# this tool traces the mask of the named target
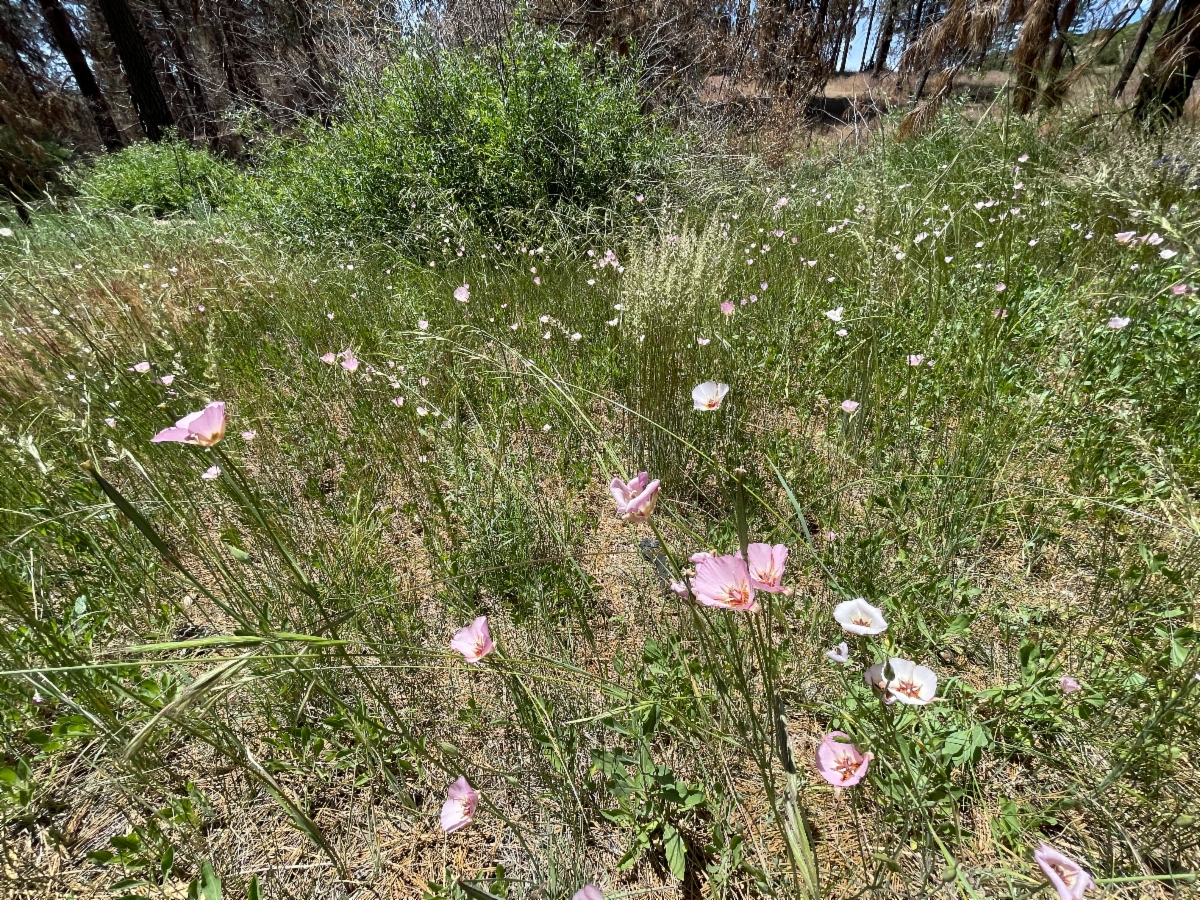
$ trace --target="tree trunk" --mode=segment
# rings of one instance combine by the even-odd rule
[[[860,62],[860,72],[866,70],[866,63],[878,0],[873,0],[868,19],[868,28],[865,36],[862,56]]]
[[[853,0],[849,8],[843,34],[843,45],[840,60],[836,67],[838,73],[842,75],[846,74],[846,67],[850,49],[856,30],[856,26],[860,4],[860,0]]]
[[[1042,97],[1043,105],[1049,108],[1060,106],[1065,93],[1065,88],[1059,78],[1065,56],[1066,44],[1066,37],[1077,13],[1078,0],[1065,0],[1058,20],[1055,37],[1050,47],[1045,86]]]
[[[165,0],[157,0],[165,30],[177,63],[176,67],[182,78],[191,110],[194,130],[193,139],[198,137],[209,143],[212,139],[212,116],[206,93],[197,73],[197,67],[194,54],[189,49],[187,40],[176,26],[177,15],[173,15]]]
[[[1138,91],[1135,115],[1141,121],[1156,119],[1171,121],[1178,118],[1182,111],[1200,67],[1200,0],[1180,0],[1166,32],[1157,44]]]
[[[895,8],[898,0],[885,0],[885,7],[880,29],[873,69],[875,74],[879,74],[886,69],[887,61],[890,51],[895,28]]]
[[[1123,93],[1136,67],[1151,32],[1155,26],[1160,15],[1166,4],[1166,0],[1153,0],[1140,24],[1134,40],[1127,53],[1118,78],[1111,95],[1113,99],[1119,98]]]
[[[152,141],[159,141],[174,122],[155,71],[154,64],[127,0],[95,0],[107,25],[125,73],[131,99],[146,137]]]
[[[1014,109],[1018,114],[1027,115],[1037,97],[1038,71],[1048,47],[1049,39],[1057,17],[1057,0],[1036,0],[1027,10],[1022,22],[1020,33],[1012,58],[1015,74],[1015,84],[1013,96]]]
[[[124,144],[113,117],[111,111],[73,29],[68,15],[60,0],[40,0],[41,9],[53,40],[69,65],[80,91],[87,104],[98,133],[106,149],[113,151],[120,149]]]

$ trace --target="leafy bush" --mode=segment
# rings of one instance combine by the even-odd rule
[[[371,234],[404,232],[432,211],[440,215],[454,206],[477,221],[491,225],[519,224],[535,209],[564,210],[614,206],[622,193],[652,193],[647,187],[670,168],[675,141],[641,110],[635,67],[577,49],[551,32],[537,31],[519,23],[505,43],[497,49],[460,48],[435,55],[412,45],[375,85],[359,87],[338,122],[329,128],[311,122],[301,140],[281,138],[263,152],[255,194],[243,199],[294,232],[318,234],[334,229]]]
[[[117,152],[102,154],[92,164],[75,172],[74,185],[83,199],[92,207],[125,211],[148,211],[158,216],[187,210],[197,203],[215,205],[221,202],[237,172],[232,166],[174,136],[155,143],[142,141]]]

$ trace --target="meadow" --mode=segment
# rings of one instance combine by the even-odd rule
[[[1196,596],[1200,510],[1200,301],[1194,285],[1199,137],[1186,128],[1142,138],[1102,117],[1061,116],[1038,127],[997,106],[981,117],[951,103],[926,135],[897,142],[888,122],[862,146],[825,146],[777,166],[681,155],[673,175],[631,173],[609,198],[613,210],[518,231],[429,195],[396,239],[315,211],[293,230],[237,207],[166,215],[75,206],[0,229],[3,546],[0,595],[0,876],[10,897],[309,897],[482,898],[653,897],[1052,897],[1080,896],[1173,898],[1191,895],[1200,858],[1200,661]]]

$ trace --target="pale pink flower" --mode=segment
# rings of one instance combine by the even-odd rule
[[[1006,291],[1006,286],[1003,282],[996,284],[995,289],[997,293]]]
[[[470,296],[469,284],[464,283],[464,284],[456,288],[453,293],[454,298],[459,302],[464,303],[468,303]]]
[[[241,437],[246,441],[250,441],[254,440],[257,436],[256,430],[248,430],[241,433]]]
[[[882,665],[874,680],[877,687],[882,683],[882,689],[889,697],[906,705],[922,706],[931,702],[936,696],[937,676],[931,669],[901,658],[891,658],[889,662],[894,676],[889,680],[885,680]],[[868,672],[873,672],[876,667],[872,667]]]
[[[327,352],[320,357],[321,361],[329,365],[334,365],[337,359],[336,355],[332,352]]]
[[[844,665],[848,662],[850,655],[847,643],[843,641],[834,648],[826,652],[826,657],[832,661]]]
[[[1171,289],[1173,294],[1177,295],[1183,295],[1189,293],[1189,286],[1185,283],[1180,283],[1173,285]]]
[[[839,307],[824,312],[824,315],[833,322],[841,322],[843,317],[844,307]]]
[[[1029,159],[1028,154],[1022,153],[1018,158],[1018,163],[1026,163]]]
[[[840,405],[841,410],[848,414],[852,414],[860,407],[860,403],[850,399],[845,399]]]
[[[1110,329],[1117,330],[1124,329],[1131,321],[1129,317],[1114,316],[1108,320],[1108,326]]]
[[[788,205],[789,201],[788,197],[779,197],[776,201],[773,207],[775,211],[779,211]]]
[[[1160,258],[1164,260],[1169,260],[1173,258],[1178,255],[1178,251],[1170,249],[1163,249],[1159,254]]]
[[[105,424],[111,428],[116,426],[116,421],[114,417],[109,417],[104,419]]]
[[[470,663],[478,663],[495,648],[490,635],[486,616],[479,616],[469,625],[461,629],[455,634],[450,643],[450,647],[463,655],[465,660]]]
[[[1162,244],[1164,239],[1161,235],[1156,232],[1154,232],[1145,236],[1142,241],[1152,246],[1158,246]]]
[[[688,585],[683,581],[675,581],[670,584],[670,590],[676,593],[685,599],[688,595]]]
[[[221,473],[221,469],[215,465],[209,468],[203,473],[200,475],[201,479],[210,481],[216,479]]]
[[[429,327],[429,322],[423,319],[418,321],[417,325],[419,330],[426,331]]]
[[[572,900],[605,900],[604,896],[598,887],[594,884],[590,883],[584,886],[573,895]]]
[[[359,361],[353,356],[351,355],[344,358],[340,364],[343,369],[351,373],[355,372],[359,366]]]
[[[1124,232],[1115,233],[1114,238],[1118,243],[1123,245],[1128,244],[1136,237],[1136,231],[1128,231]]]
[[[135,372],[141,374],[148,372],[150,368],[150,363],[147,361],[142,361],[128,368],[128,371]]]
[[[720,309],[723,314],[727,316],[733,315],[736,307],[732,301],[725,301],[720,304]]]
[[[781,584],[789,552],[788,548],[785,544],[750,543],[747,548],[747,567],[753,588],[771,593],[787,592],[787,589]]]
[[[711,339],[701,337],[697,337],[697,344],[700,346],[705,346],[711,343]]]
[[[442,807],[440,814],[440,823],[444,833],[451,834],[467,826],[472,822],[478,803],[478,795],[464,777],[460,777],[447,788],[447,798]]]
[[[219,401],[207,405],[203,410],[191,413],[177,421],[175,426],[162,430],[152,438],[150,442],[177,442],[197,445],[204,447],[211,447],[220,441],[224,436],[226,424],[225,403]]]
[[[390,401],[394,406],[398,407],[403,407],[404,403],[404,397],[396,397]]]
[[[993,310],[993,317],[999,319],[1004,319],[1008,317],[1008,313],[1007,309],[998,308]]]
[[[540,286],[541,282],[541,280],[540,276],[535,276],[533,280],[534,284]]]
[[[692,590],[701,604],[708,606],[755,613],[760,608],[754,597],[754,591],[745,561],[731,555],[703,559],[697,566],[696,576],[692,579]]]
[[[1086,892],[1096,887],[1091,875],[1076,862],[1053,848],[1044,842],[1040,842],[1039,847],[1034,853],[1034,859],[1058,894],[1060,900],[1082,900]]]
[[[848,335],[848,331],[844,328],[840,328],[834,333],[840,337],[844,337]]]
[[[839,603],[834,610],[834,617],[846,632],[859,635],[874,635],[879,634],[886,630],[888,626],[881,609],[874,607],[861,597]]]
[[[660,484],[659,479],[649,480],[648,472],[640,472],[636,477],[627,483],[614,475],[609,486],[610,492],[616,502],[618,518],[626,522],[644,522],[650,517],[656,505]]]
[[[1063,693],[1071,693],[1081,689],[1081,685],[1074,677],[1067,675],[1062,675],[1059,680],[1059,685]]]
[[[697,565],[707,559],[715,558],[715,554],[707,551],[699,551],[688,556],[688,561],[694,565]]]
[[[906,357],[907,364],[914,367],[921,365],[925,358],[923,354],[911,354]]]
[[[863,754],[848,740],[838,740],[848,738],[843,732],[833,731],[825,736],[816,753],[816,766],[819,773],[824,779],[837,789],[857,785],[867,773],[869,762],[874,757],[870,752]]]
[[[720,382],[712,381],[707,381],[693,388],[692,395],[695,410],[706,411],[719,409],[729,389],[728,385]]]
[[[164,376],[159,379],[161,384],[165,386],[170,386],[174,381],[176,376],[173,374],[169,374]]]

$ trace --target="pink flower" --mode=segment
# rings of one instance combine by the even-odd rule
[[[150,365],[148,361],[142,361],[128,368],[128,371],[135,372],[141,374],[148,372],[150,368]]]
[[[257,436],[256,430],[248,430],[241,433],[241,437],[246,441],[250,441],[254,440]]]
[[[773,207],[775,211],[779,211],[788,205],[789,201],[788,197],[779,197],[776,201]]]
[[[840,337],[844,337],[848,335],[848,331],[844,328],[836,330],[835,334]]]
[[[997,293],[1006,291],[1006,286],[1003,282],[996,284],[995,289]]]
[[[191,413],[177,421],[175,426],[162,430],[152,438],[150,442],[177,442],[197,445],[204,447],[211,447],[220,441],[224,436],[226,424],[225,403],[219,401],[207,405],[203,410]]]
[[[175,379],[175,374],[169,374],[164,376],[159,379],[161,384],[165,386],[170,386]]]
[[[202,480],[206,480],[211,481],[216,479],[221,473],[221,469],[215,465],[209,468],[200,476]]]
[[[701,337],[697,337],[697,344],[700,346],[704,346],[708,345],[711,341],[711,339]]]
[[[1163,249],[1159,254],[1160,258],[1164,260],[1169,260],[1173,258],[1178,255],[1178,251],[1170,249]]]
[[[720,309],[723,314],[727,316],[733,315],[736,307],[732,301],[725,301],[720,304]]]
[[[870,752],[863,754],[853,744],[841,739],[848,738],[842,731],[832,731],[825,736],[816,753],[816,766],[819,774],[837,789],[857,785],[867,773],[869,762],[874,757]]]
[[[1023,163],[1028,162],[1029,158],[1028,154],[1022,153],[1018,158],[1018,163]]]
[[[1130,243],[1136,236],[1136,231],[1127,231],[1114,234],[1114,239],[1120,244],[1124,245]]]
[[[397,407],[403,407],[404,403],[404,397],[395,397],[390,402]]]
[[[604,896],[598,887],[594,884],[589,883],[583,887],[573,895],[572,900],[604,900]]]
[[[644,195],[642,194],[637,194],[635,198],[638,203],[642,203],[644,200]]]
[[[687,598],[689,592],[687,584],[683,581],[675,581],[670,584],[670,590],[678,594],[680,597]]]
[[[650,481],[647,472],[641,472],[627,484],[615,475],[610,482],[609,489],[617,505],[617,515],[623,522],[644,522],[649,518],[655,507],[661,482],[657,479]]]
[[[910,366],[920,366],[925,358],[923,354],[911,354],[906,357],[907,363]]]
[[[479,616],[469,625],[458,631],[450,642],[450,647],[463,655],[465,660],[470,663],[477,663],[484,657],[494,650],[494,644],[490,636],[486,616]]]
[[[1081,689],[1081,685],[1074,677],[1067,675],[1062,675],[1059,680],[1059,685],[1063,693],[1071,693]]]
[[[697,565],[707,559],[715,558],[715,554],[707,551],[699,551],[688,556],[688,561],[694,565]]]
[[[723,383],[712,381],[707,381],[693,388],[692,395],[695,410],[706,411],[719,409],[725,396],[729,390],[729,386]]]
[[[423,319],[417,321],[418,329],[423,331],[428,330],[429,326],[429,322]]]
[[[696,575],[692,581],[692,590],[702,605],[755,613],[760,608],[754,597],[754,593],[746,563],[735,556],[726,555],[718,557],[710,557],[699,562]]]
[[[469,284],[464,283],[464,284],[456,288],[453,293],[454,298],[459,302],[464,303],[468,303],[470,296]]]
[[[860,407],[860,403],[850,399],[845,399],[840,405],[841,410],[848,414],[852,414]]]
[[[1082,900],[1085,892],[1096,887],[1089,873],[1076,862],[1043,842],[1039,842],[1039,847],[1034,853],[1034,859],[1058,894],[1060,900]]]
[[[359,366],[359,362],[353,355],[348,355],[340,364],[343,369],[351,373],[355,372]]]
[[[747,567],[753,589],[774,593],[787,591],[781,583],[789,551],[787,546],[782,544],[750,543],[747,548]]]
[[[1131,321],[1129,317],[1125,317],[1114,316],[1107,322],[1109,329],[1118,330],[1125,328]]]
[[[1171,289],[1173,294],[1178,295],[1183,295],[1189,293],[1189,286],[1185,283],[1178,283],[1173,285]]]
[[[447,798],[442,807],[440,815],[441,828],[448,835],[464,828],[472,822],[478,803],[478,795],[464,777],[460,777],[447,788]]]
[[[335,364],[337,357],[333,352],[327,352],[320,357],[321,361],[329,365]]]
[[[889,662],[893,675],[890,681],[885,676],[885,664],[877,664],[867,669],[863,676],[866,683],[884,693],[885,702],[890,703],[898,701],[906,705],[922,706],[934,701],[936,694],[937,676],[931,669],[900,658],[891,658]]]
[[[534,284],[540,286],[541,282],[541,280],[540,276],[535,276],[533,280]]]
[[[999,319],[1004,319],[1008,317],[1008,313],[1007,309],[998,308],[993,310],[993,317]]]

